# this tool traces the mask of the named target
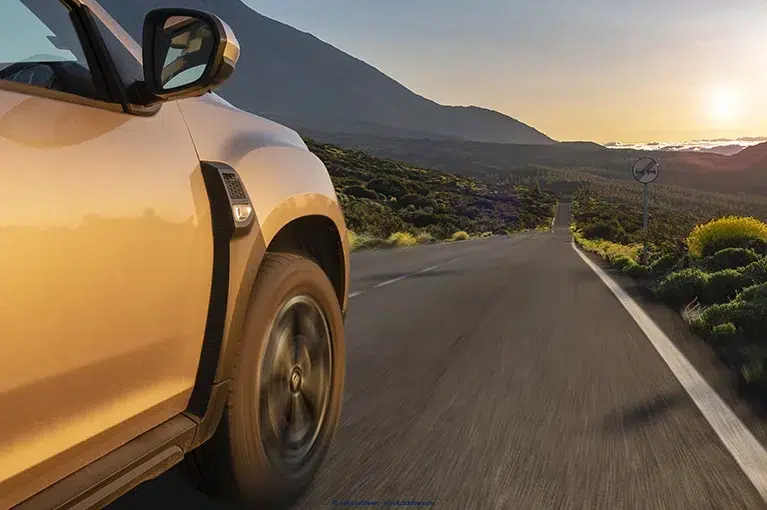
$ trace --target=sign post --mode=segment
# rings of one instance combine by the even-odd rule
[[[643,185],[643,228],[646,235],[649,218],[648,212],[649,206],[649,184],[655,180],[659,174],[659,164],[655,159],[648,157],[641,157],[632,165],[632,174],[635,179]],[[643,244],[643,259],[646,259],[647,253],[646,240]]]

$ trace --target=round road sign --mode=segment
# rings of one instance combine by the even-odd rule
[[[657,161],[649,157],[642,157],[637,160],[632,167],[632,173],[635,179],[640,182],[645,184],[653,182],[658,177],[659,171],[659,165]]]

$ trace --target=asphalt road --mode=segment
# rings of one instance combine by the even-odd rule
[[[555,231],[354,255],[351,305],[347,321],[348,365],[342,421],[324,466],[298,509],[334,508],[333,500],[409,499],[435,502],[433,508],[457,509],[640,508],[765,508],[765,503],[633,318],[574,250],[566,227],[569,206],[561,206]],[[111,506],[110,510],[134,508],[236,509],[212,500],[188,487],[174,471],[143,485]]]

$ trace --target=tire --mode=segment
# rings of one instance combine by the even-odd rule
[[[318,265],[305,257],[284,253],[266,255],[262,263],[250,299],[241,342],[236,359],[232,386],[221,421],[212,438],[187,456],[186,469],[191,470],[199,488],[211,495],[266,508],[279,508],[292,504],[313,479],[326,453],[339,420],[345,368],[345,356],[343,320],[338,298],[328,278]],[[312,408],[320,423],[316,428],[297,425],[299,416],[311,416]],[[299,335],[277,334],[290,323]],[[329,338],[318,342],[324,322]],[[323,354],[319,344],[329,346],[328,355]],[[290,315],[304,318],[297,323]],[[278,440],[276,430],[280,431],[283,441]],[[324,320],[318,317],[318,312],[324,315]]]

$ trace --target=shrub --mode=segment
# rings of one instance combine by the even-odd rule
[[[648,277],[650,273],[650,271],[648,267],[637,263],[631,260],[627,265],[622,268],[622,273],[632,278],[637,279],[642,279]]]
[[[726,248],[746,247],[755,240],[767,241],[767,224],[753,217],[745,217],[727,216],[695,227],[686,239],[685,242],[691,254],[697,258],[706,257]]]
[[[691,267],[693,262],[692,258],[689,254],[685,254],[671,267],[670,271],[674,272]]]
[[[660,298],[671,304],[678,305],[686,304],[703,295],[708,279],[707,275],[698,269],[687,268],[670,274],[660,281],[657,291]]]
[[[428,232],[421,232],[416,236],[416,240],[418,244],[428,244],[435,243],[436,241],[432,235]]]
[[[391,244],[385,240],[377,237],[366,234],[355,235],[354,242],[350,237],[350,250],[355,251],[391,247]]]
[[[664,253],[654,259],[650,266],[651,273],[661,274],[669,271],[681,260],[682,256],[680,253]]]
[[[715,326],[712,328],[711,335],[713,341],[718,344],[722,344],[730,342],[738,337],[738,331],[735,325],[729,321]]]
[[[576,242],[584,249],[595,253],[606,259],[612,264],[616,257],[621,256],[625,256],[632,260],[636,260],[640,249],[639,245],[625,245],[604,240],[599,239],[593,240],[585,238],[581,231],[575,230],[573,236]]]
[[[713,331],[714,327],[729,322],[733,323],[742,333],[743,337],[762,343],[767,335],[767,321],[763,318],[767,317],[767,300],[744,301],[740,300],[734,300],[727,303],[710,306],[702,313],[702,320],[709,331]]]
[[[404,183],[398,179],[393,177],[382,177],[371,180],[367,185],[367,188],[390,197],[400,198],[406,195],[408,191]]]
[[[374,191],[373,191],[361,186],[351,186],[344,189],[343,193],[347,195],[359,198],[378,199],[379,195]]]
[[[424,196],[416,194],[407,194],[398,200],[398,204],[403,207],[408,207],[406,206],[412,205],[417,208],[434,207],[434,202]]]
[[[756,284],[750,286],[743,289],[737,294],[736,299],[742,301],[767,300],[767,282],[764,283]]]
[[[407,232],[396,232],[391,234],[387,240],[391,245],[398,247],[403,247],[412,246],[418,243],[418,242],[415,236]]]
[[[762,349],[756,348],[752,348],[747,351],[747,361],[741,368],[741,372],[746,382],[754,384],[763,384],[767,382],[767,353]]]
[[[757,253],[751,249],[741,248],[724,248],[726,249],[720,250],[706,258],[702,262],[702,266],[709,271],[719,271],[725,269],[735,269],[745,267],[759,259]]]
[[[725,303],[736,297],[736,294],[750,283],[748,279],[742,274],[736,270],[732,269],[726,269],[708,275],[707,281],[705,286],[704,299],[705,303],[711,304],[716,303]]]
[[[613,219],[608,221],[599,221],[594,223],[590,223],[584,226],[583,231],[584,236],[589,239],[600,239],[617,242],[621,242],[625,240],[626,234],[620,223],[617,220]]]
[[[614,257],[612,257],[611,264],[615,269],[622,270],[630,264],[634,263],[634,261],[626,255],[621,254]]]
[[[767,282],[767,258],[762,258],[741,269],[742,274],[753,284]]]
[[[468,240],[470,237],[468,233],[464,231],[457,231],[452,235],[451,240],[452,241],[457,241]]]
[[[351,230],[347,230],[347,237],[350,248],[350,250],[355,250],[359,241],[359,236]]]

